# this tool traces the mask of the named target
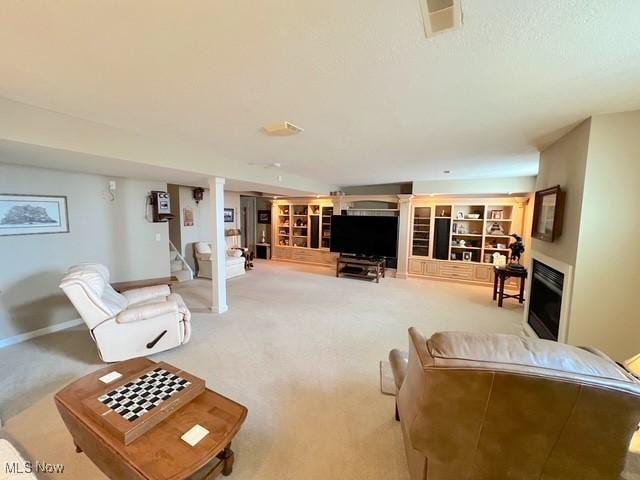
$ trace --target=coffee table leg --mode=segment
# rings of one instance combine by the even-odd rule
[[[494,269],[494,277],[493,296],[493,297],[494,302],[497,298],[498,285],[499,277],[497,270]]]
[[[498,306],[501,307],[503,306],[504,293],[505,279],[506,275],[500,275],[499,285],[498,298]]]
[[[222,475],[227,476],[232,473],[234,461],[234,453],[231,449],[231,443],[225,447],[225,449],[217,456],[225,463],[222,470]]]
[[[76,454],[77,453],[82,453],[83,451],[78,445],[74,443],[75,447]]]

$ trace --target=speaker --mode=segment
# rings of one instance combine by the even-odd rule
[[[310,218],[310,233],[311,237],[310,242],[310,248],[319,248],[320,238],[320,215],[311,215]]]
[[[449,248],[451,219],[441,219],[439,218],[435,220],[434,245],[434,255],[436,259],[449,260]]]

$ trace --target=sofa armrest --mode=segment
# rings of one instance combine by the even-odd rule
[[[178,314],[179,310],[178,305],[175,301],[165,301],[162,302],[146,304],[138,307],[128,308],[117,315],[116,320],[117,323],[127,323],[150,319],[169,313],[173,313]]]
[[[155,285],[137,289],[128,290],[123,293],[130,306],[135,304],[159,297],[166,297],[172,294],[168,285]]]
[[[393,374],[396,387],[396,390],[399,390],[403,383],[406,375],[408,364],[408,352],[398,350],[394,348],[389,354],[389,360],[390,364]]]

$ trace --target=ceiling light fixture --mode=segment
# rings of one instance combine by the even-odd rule
[[[425,34],[427,38],[431,38],[436,35],[457,29],[462,26],[462,15],[461,0],[420,0],[420,4],[422,13]]]
[[[451,170],[444,170],[443,173],[446,174],[450,174],[451,172]]]
[[[294,135],[300,133],[304,131],[304,129],[293,124],[287,121],[279,122],[268,124],[263,127],[267,134],[273,136],[289,136]]]
[[[283,166],[280,162],[264,163],[259,163],[249,162],[248,165],[253,166],[261,166],[265,168],[265,169],[274,168],[279,168]]]

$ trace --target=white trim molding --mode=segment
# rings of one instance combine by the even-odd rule
[[[23,342],[31,339],[77,326],[85,323],[80,319],[75,319],[60,323],[59,323],[35,330],[13,336],[0,339],[0,348],[2,348]]]
[[[564,274],[564,280],[562,296],[559,327],[558,338],[558,342],[564,343],[568,343],[568,331],[572,296],[573,266],[537,251],[533,250],[528,263],[528,274],[525,288],[526,296],[522,328],[524,332],[527,336],[538,337],[532,328],[528,325],[529,304],[531,293],[531,283],[533,275],[533,261],[536,260]]]

